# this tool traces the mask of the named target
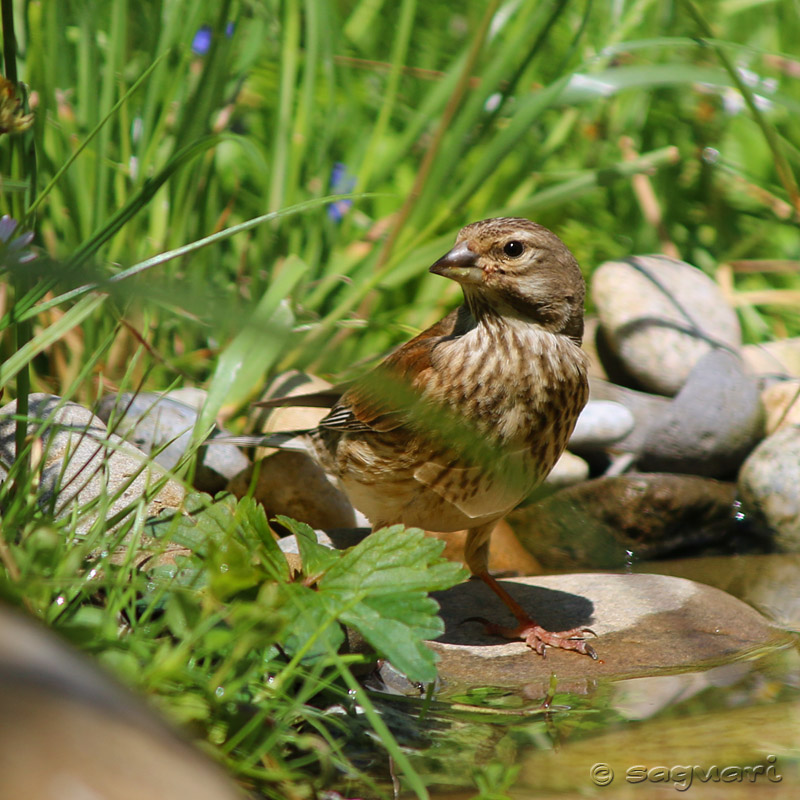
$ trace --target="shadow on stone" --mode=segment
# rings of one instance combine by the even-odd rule
[[[466,618],[477,616],[511,626],[513,618],[485,584],[474,580],[437,594],[446,633],[428,645],[439,655],[439,677],[449,686],[494,686],[513,687],[531,697],[545,694],[552,674],[557,674],[561,690],[583,692],[600,680],[693,671],[745,659],[769,649],[792,646],[794,637],[774,626],[756,610],[721,590],[688,580],[653,574],[576,573],[503,580],[501,585],[543,626],[554,631],[588,625],[598,636],[590,641],[599,658],[598,662],[577,653],[548,648],[546,659],[534,653],[521,642],[489,636],[478,622],[463,623]]]
[[[465,621],[472,617],[482,617],[491,622],[511,627],[515,625],[514,617],[497,596],[480,579],[474,578],[447,591],[432,593],[432,597],[441,604],[441,615],[446,625],[446,630],[436,641],[443,643],[462,645],[494,645],[505,643],[504,639],[486,633],[482,624],[476,621]],[[536,622],[549,630],[558,631],[591,625],[594,611],[594,603],[586,597],[558,590],[510,581],[500,581],[503,587],[530,615]]]

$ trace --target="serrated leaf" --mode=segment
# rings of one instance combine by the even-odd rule
[[[341,552],[332,549],[318,543],[315,532],[309,525],[297,521],[285,516],[276,516],[277,521],[295,535],[302,564],[303,573],[308,576],[318,576],[324,574],[329,568],[338,563],[342,556]]]
[[[337,652],[344,641],[344,632],[336,620],[342,608],[336,608],[336,597],[332,595],[326,596],[301,584],[291,583],[283,585],[281,595],[282,605],[281,610],[287,617],[287,634],[284,646],[287,652],[293,655],[306,648],[305,658],[312,659]]]
[[[376,531],[358,545],[346,551],[340,560],[328,570],[321,585],[330,589],[362,589],[374,594],[419,591],[427,592],[448,588],[463,579],[467,574],[458,564],[440,558],[445,545],[442,541],[427,536],[419,529],[405,529],[401,524]]]
[[[441,619],[437,616],[438,604],[427,596],[427,592],[449,588],[465,578],[467,573],[460,565],[440,559],[445,543],[427,536],[418,529],[406,529],[399,525],[377,531],[349,550],[329,569],[319,582],[319,593],[337,595],[342,608],[341,620],[354,628],[383,656],[412,680],[426,682],[435,679],[435,655],[423,644],[423,640],[440,635],[444,629]]]
[[[239,501],[236,511],[236,518],[242,528],[246,540],[257,540],[262,546],[262,562],[273,578],[285,581],[289,579],[290,573],[288,562],[279,547],[271,529],[263,507],[252,498],[244,497]]]
[[[204,562],[203,575],[218,598],[223,600],[259,583],[264,577],[253,560],[253,545],[260,544],[268,574],[277,580],[278,604],[286,622],[284,648],[289,654],[311,660],[338,651],[345,639],[340,623],[354,627],[381,656],[387,658],[413,681],[434,680],[436,655],[424,645],[424,640],[434,638],[444,632],[437,605],[427,592],[449,588],[465,578],[467,573],[461,566],[441,558],[444,543],[425,535],[422,531],[397,525],[373,533],[356,546],[342,553],[319,544],[311,527],[282,516],[277,520],[296,536],[305,574],[318,580],[314,590],[300,582],[289,582],[288,566],[271,533],[262,508],[249,498],[237,502],[229,496],[220,496],[213,502],[205,495],[188,496],[185,515],[156,521],[149,526],[151,533],[191,548]],[[172,621],[180,628],[183,624],[179,616]]]
[[[235,500],[229,496],[225,496],[215,502],[206,494],[194,492],[186,496],[181,512],[166,511],[153,520],[147,521],[146,532],[155,538],[169,540],[188,548],[200,555],[206,555],[208,541],[220,538],[226,527],[224,522],[232,520]]]
[[[365,604],[359,604],[356,608],[342,616],[342,622],[357,629],[377,652],[389,659],[394,667],[403,672],[411,681],[430,682],[436,679],[436,654],[425,645],[420,630],[396,619],[388,619]],[[436,636],[444,630],[440,623]],[[439,609],[437,605],[433,614]]]

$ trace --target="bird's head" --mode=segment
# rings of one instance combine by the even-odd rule
[[[564,243],[554,234],[542,226],[523,218],[496,218],[473,223],[463,228],[459,233],[454,247],[430,267],[430,272],[453,279],[462,285],[467,306],[478,321],[487,315],[502,318],[514,318],[537,324],[549,332],[566,335],[580,343],[583,332],[583,308],[585,284],[576,260]]]

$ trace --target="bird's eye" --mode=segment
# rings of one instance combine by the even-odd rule
[[[504,253],[508,256],[514,258],[518,257],[524,252],[524,245],[519,241],[513,240],[506,243],[503,248]]]

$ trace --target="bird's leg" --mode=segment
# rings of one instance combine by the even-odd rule
[[[526,645],[544,657],[548,646],[568,650],[573,650],[597,660],[597,655],[594,649],[584,638],[586,633],[593,633],[590,629],[583,627],[557,632],[548,631],[536,623],[526,612],[488,572],[485,570],[477,574],[498,596],[514,615],[519,624],[513,629],[494,623],[483,621],[488,633],[511,639],[522,639]]]
[[[488,554],[489,542],[495,521],[482,526],[469,529],[465,549],[465,559],[473,575],[483,580],[511,611],[519,624],[516,628],[509,628],[480,619],[489,633],[511,639],[521,639],[533,650],[544,657],[548,646],[577,652],[598,659],[593,647],[584,638],[585,633],[593,633],[590,629],[581,627],[559,632],[548,631],[536,623],[520,605],[488,572]]]

